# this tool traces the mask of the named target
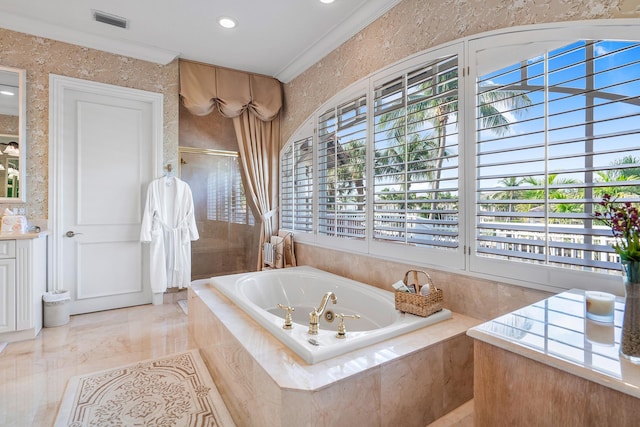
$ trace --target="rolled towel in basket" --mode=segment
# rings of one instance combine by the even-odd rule
[[[278,236],[271,236],[271,244],[274,249],[274,268],[284,268],[284,247],[283,238]]]
[[[275,266],[274,265],[274,249],[271,243],[266,241],[263,245],[263,262],[266,266],[271,267]]]

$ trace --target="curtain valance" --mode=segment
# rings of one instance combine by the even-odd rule
[[[277,79],[203,64],[185,61],[180,61],[180,91],[185,107],[194,115],[208,115],[216,106],[221,114],[227,117],[237,117],[247,109],[258,118],[263,121],[271,121],[277,116],[282,106],[282,91],[281,84]]]

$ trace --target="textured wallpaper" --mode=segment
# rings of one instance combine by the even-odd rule
[[[420,51],[458,38],[496,29],[526,24],[591,19],[640,17],[640,0],[519,0],[511,1],[489,0],[445,0],[441,1],[405,0],[285,86],[285,107],[282,118],[282,142],[286,141],[294,130],[322,103],[350,84],[379,69]],[[50,73],[156,92],[164,93],[164,163],[177,161],[178,129],[178,60],[164,66],[0,28],[0,65],[27,69],[27,205],[29,218],[48,218],[48,82]]]
[[[640,0],[415,0],[404,0],[388,12],[296,78],[284,86],[285,104],[281,129],[281,143],[285,143],[291,135],[321,104],[351,84],[384,67],[418,52],[464,37],[492,30],[522,25],[606,18],[640,18]]]
[[[178,60],[165,66],[69,44],[16,32],[0,28],[0,65],[26,69],[27,73],[27,133],[26,137],[27,153],[27,210],[29,219],[48,219],[48,157],[49,73],[155,92],[164,93],[164,162],[172,161],[176,164],[178,140]]]

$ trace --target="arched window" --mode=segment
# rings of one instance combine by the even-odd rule
[[[296,231],[300,240],[358,252],[554,291],[575,287],[613,290],[619,286],[619,260],[612,248],[611,230],[593,219],[603,195],[609,194],[621,201],[640,203],[640,43],[636,40],[640,24],[625,23],[581,23],[527,27],[475,36],[415,56],[372,75],[325,103],[312,117],[310,129],[297,135],[282,151],[281,227]],[[361,244],[349,246],[354,239]]]

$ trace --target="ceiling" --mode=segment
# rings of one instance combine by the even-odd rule
[[[328,5],[315,0],[1,0],[0,5],[0,27],[163,64],[169,63],[177,57],[275,77],[287,83],[394,6],[401,0],[338,0]],[[93,10],[128,19],[128,28],[124,29],[93,21]],[[234,29],[228,30],[218,26],[217,19],[222,16],[234,17],[238,23]]]

